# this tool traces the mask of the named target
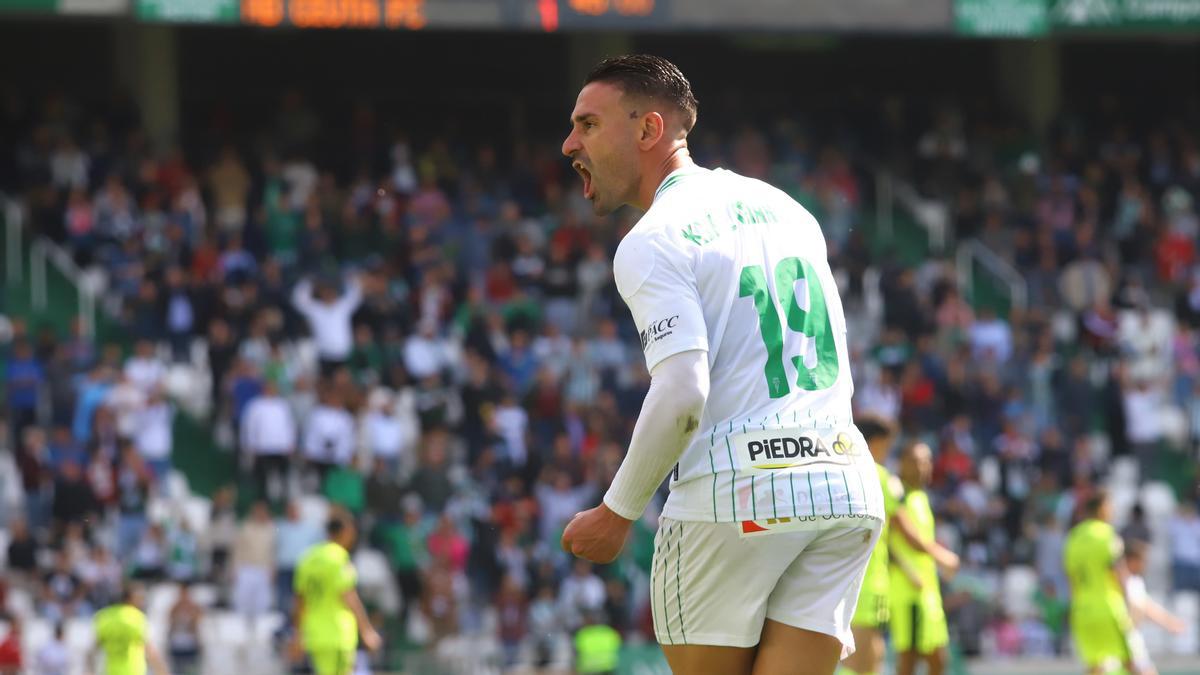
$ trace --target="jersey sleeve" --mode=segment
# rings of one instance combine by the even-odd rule
[[[1124,544],[1122,538],[1113,530],[1108,531],[1109,542],[1107,547],[1109,556],[1107,563],[1109,567],[1115,566],[1119,560],[1124,556]]]
[[[621,243],[614,259],[614,279],[619,292],[629,308],[638,331],[647,369],[652,371],[656,365],[669,356],[689,350],[709,350],[708,335],[696,281],[689,262],[684,255],[651,235],[632,232]]]
[[[356,584],[357,578],[356,570],[352,562],[348,560],[336,570],[336,577],[334,585],[339,595],[354,588]]]
[[[885,514],[888,518],[895,514],[903,502],[905,495],[903,485],[899,478],[889,473],[882,473],[881,476],[884,508]]]

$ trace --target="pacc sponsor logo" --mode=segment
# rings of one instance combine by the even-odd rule
[[[644,330],[640,332],[641,345],[643,350],[646,350],[651,343],[661,340],[671,335],[679,319],[679,315],[675,315],[667,318],[651,321]]]

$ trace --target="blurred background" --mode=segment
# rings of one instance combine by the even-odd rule
[[[620,462],[649,380],[631,320],[611,281],[611,255],[638,213],[595,218],[559,148],[582,76],[603,56],[641,50],[671,58],[691,80],[701,108],[689,145],[699,163],[767,180],[794,196],[822,222],[848,315],[857,412],[887,416],[935,449],[934,502],[941,540],[963,556],[963,569],[945,588],[955,672],[1077,672],[1067,627],[1062,541],[1091,490],[1109,488],[1125,541],[1147,541],[1149,593],[1187,622],[1182,635],[1145,631],[1163,673],[1200,673],[1200,259],[1200,0],[840,0],[836,3],[699,0],[0,0],[0,193],[4,228],[0,304],[0,608],[0,672],[79,672],[93,639],[90,618],[130,577],[148,582],[151,632],[181,673],[285,673],[291,575],[300,552],[319,539],[330,504],[346,506],[359,520],[359,588],[386,640],[375,673],[573,673],[577,631],[599,621],[621,633],[621,673],[667,673],[653,640],[647,590],[660,493],[618,562],[603,567],[570,560],[557,546],[565,521],[598,501]]]

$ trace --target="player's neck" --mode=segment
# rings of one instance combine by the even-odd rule
[[[667,156],[646,173],[638,192],[638,200],[632,205],[644,211],[648,210],[658,189],[670,174],[678,170],[695,166],[686,145],[680,145],[672,150]]]

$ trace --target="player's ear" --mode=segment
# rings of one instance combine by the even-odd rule
[[[639,143],[645,150],[656,144],[663,135],[665,130],[665,121],[661,114],[657,112],[650,112],[643,116],[640,129]]]

